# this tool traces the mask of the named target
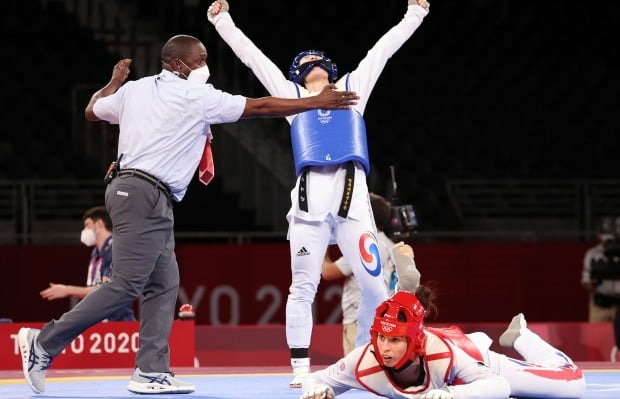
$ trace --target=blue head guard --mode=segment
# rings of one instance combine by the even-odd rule
[[[290,80],[303,86],[304,79],[311,70],[313,66],[318,66],[327,72],[329,81],[333,82],[338,78],[337,65],[325,56],[323,52],[315,50],[308,50],[300,53],[294,58],[289,70],[289,80]],[[320,60],[311,61],[300,64],[302,58],[309,55],[316,55],[322,57]]]

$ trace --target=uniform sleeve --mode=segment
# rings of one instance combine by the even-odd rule
[[[344,257],[345,256],[342,256],[334,262],[335,264],[342,273],[343,275],[348,276],[352,275],[353,273],[351,268]]]
[[[98,99],[93,106],[93,113],[100,119],[106,121],[112,124],[119,124],[120,117],[122,106],[123,98],[127,89],[133,82],[128,82],[117,90],[114,94]]]
[[[391,254],[391,258],[398,277],[396,291],[404,291],[415,292],[419,285],[420,284],[421,274],[417,267],[414,257],[402,253],[399,244],[394,244],[390,250]]]
[[[215,124],[228,123],[238,121],[241,117],[245,108],[246,102],[246,98],[243,96],[230,94],[214,88],[212,85],[207,85],[207,91],[205,95],[205,117],[208,124]]]
[[[510,386],[507,380],[503,377],[494,373],[485,365],[472,358],[463,351],[457,347],[452,346],[454,357],[454,363],[450,375],[450,381],[452,381],[452,385],[442,388],[450,392],[454,397],[454,399],[491,399],[506,398],[510,396]]]
[[[254,74],[272,96],[284,97],[286,98],[297,97],[295,84],[287,79],[276,65],[235,25],[230,14],[227,12],[222,14],[215,20],[215,28],[224,41],[229,45],[235,54],[245,65],[251,69]]]
[[[345,357],[324,369],[312,373],[305,378],[302,384],[302,392],[309,392],[320,386],[328,386],[333,389],[336,395],[340,394],[352,388],[362,389],[355,376],[355,369],[357,362],[365,349],[364,345],[353,350]]]
[[[365,57],[354,71],[350,73],[350,86],[351,90],[355,91],[361,96],[355,109],[363,114],[368,98],[388,60],[405,42],[421,24],[424,17],[428,14],[429,11],[417,5],[409,5],[406,13],[401,21],[380,38],[378,42],[370,49]]]

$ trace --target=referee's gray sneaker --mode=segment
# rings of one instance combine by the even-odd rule
[[[140,394],[184,394],[193,392],[195,389],[195,385],[176,378],[172,372],[143,372],[137,366],[131,377],[130,382],[127,388],[130,392]]]
[[[52,357],[43,350],[36,341],[41,330],[29,328],[20,328],[18,335],[18,345],[20,350],[24,375],[27,382],[33,391],[38,394],[44,392],[45,388],[45,377],[46,371],[50,366],[52,362]]]

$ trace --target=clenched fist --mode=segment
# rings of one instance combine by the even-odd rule
[[[423,8],[428,10],[429,6],[429,3],[425,0],[408,0],[408,4],[411,5],[416,4],[422,7]]]
[[[111,81],[119,85],[120,86],[127,78],[130,72],[130,65],[133,61],[130,59],[121,59],[114,67],[112,73]]]
[[[213,23],[213,19],[218,15],[221,13],[228,12],[229,10],[229,5],[227,1],[225,0],[215,0],[210,6],[207,11],[207,16],[209,21]]]

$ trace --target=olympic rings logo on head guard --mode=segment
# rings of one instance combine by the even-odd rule
[[[396,324],[387,322],[385,321],[381,321],[381,328],[383,332],[389,333],[393,331],[396,327]]]

